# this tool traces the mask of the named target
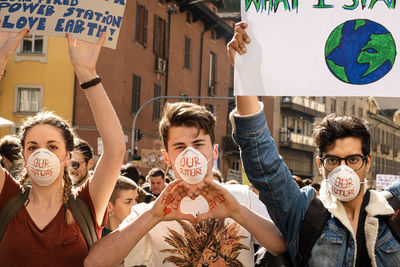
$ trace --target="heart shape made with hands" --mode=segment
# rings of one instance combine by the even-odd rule
[[[196,215],[196,223],[209,218],[216,216],[218,217],[218,211],[216,214],[212,214],[214,209],[220,205],[224,205],[223,204],[226,200],[223,194],[225,190],[221,190],[222,186],[216,184],[212,181],[209,182],[203,183],[203,182],[195,185],[191,184],[177,184],[167,192],[161,195],[161,205],[165,206],[163,207],[163,216],[165,217],[170,214],[174,211],[177,211],[181,215],[185,215],[181,211],[181,202],[183,198],[188,197],[194,200],[201,195],[206,201],[209,209],[205,211]],[[182,216],[175,215],[173,219],[182,219]],[[193,215],[187,215],[186,218],[192,218]]]

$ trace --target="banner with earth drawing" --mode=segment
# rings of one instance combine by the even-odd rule
[[[398,55],[400,40],[400,9],[395,0],[241,0],[241,8],[242,20],[249,24],[247,31],[251,39],[251,44],[247,46],[248,51],[245,55],[236,57],[235,72],[235,95],[334,96],[400,96],[400,62]]]

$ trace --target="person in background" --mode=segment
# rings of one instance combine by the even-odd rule
[[[240,184],[237,180],[232,179],[227,181],[224,183],[227,185]]]
[[[312,184],[312,180],[308,178],[304,179],[303,180],[303,181],[306,187],[307,186],[308,186]]]
[[[293,179],[296,183],[299,189],[300,188],[304,188],[302,187],[306,186],[302,179],[299,177],[295,175],[292,175]]]
[[[121,171],[120,169],[121,176],[124,176],[131,179],[133,181],[138,185],[140,185],[140,174],[136,166],[130,163],[128,163],[126,164],[121,166]]]
[[[129,215],[131,211],[131,207],[137,203],[138,193],[138,187],[136,183],[130,179],[124,176],[120,176],[116,183],[107,207],[108,217],[107,223],[102,232],[102,236],[106,235],[118,228],[122,221]]]
[[[165,180],[166,184],[168,184],[174,180],[172,176],[168,173],[165,173]]]
[[[222,174],[219,170],[215,169],[212,170],[213,178],[213,179],[221,183],[225,182],[224,181]]]
[[[146,177],[142,175],[139,175],[139,182],[137,184],[141,187],[145,184],[146,180]]]
[[[320,195],[319,190],[320,192],[321,185],[318,183],[315,182],[311,184],[311,188],[312,186],[315,190],[318,197]]]
[[[148,179],[149,184],[148,186],[144,186],[143,189],[147,192],[152,194],[156,197],[158,197],[167,185],[165,181],[165,174],[163,170],[159,168],[154,168],[149,171],[149,172],[146,178],[147,181]]]
[[[5,168],[10,174],[14,179],[19,180],[21,176],[21,172],[23,169],[23,164],[22,149],[20,144],[20,140],[16,136],[8,135],[0,139],[0,146],[1,166]]]
[[[74,149],[71,153],[71,160],[68,169],[69,174],[71,178],[74,187],[79,187],[85,183],[89,179],[91,175],[90,175],[89,171],[93,166],[94,162],[93,155],[93,150],[91,146],[85,140],[78,138],[74,138]]]

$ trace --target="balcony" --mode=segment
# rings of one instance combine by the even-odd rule
[[[381,153],[385,154],[389,154],[390,148],[390,146],[386,144],[382,144],[380,145]]]
[[[312,152],[316,149],[315,148],[314,142],[312,137],[300,134],[297,134],[288,130],[287,128],[281,128],[280,131],[280,137],[279,144],[281,147],[285,147],[297,150]]]
[[[235,155],[239,155],[239,148],[233,140],[231,136],[223,136],[222,139],[222,150],[224,153],[224,155],[231,154]]]
[[[289,109],[294,110],[300,112],[304,114],[311,115],[315,117],[322,117],[326,115],[326,105],[322,103],[317,102],[304,97],[297,96],[293,97],[289,97],[285,96],[286,97],[282,97],[281,108],[284,109]]]

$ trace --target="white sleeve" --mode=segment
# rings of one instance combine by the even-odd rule
[[[129,253],[124,260],[124,266],[129,267],[139,265],[144,265],[148,267],[152,267],[154,266],[153,262],[153,258],[151,242],[150,238],[147,233],[136,245]],[[137,218],[141,214],[147,210],[152,206],[144,204],[139,204],[132,207],[130,215],[120,224],[119,228],[124,228]]]
[[[250,209],[254,212],[270,220],[272,220],[271,219],[265,206],[259,199],[257,195],[251,190],[249,188],[249,195]],[[260,245],[260,244],[252,235],[252,238],[253,242]]]
[[[149,236],[146,234],[129,253],[126,257],[124,261],[124,265],[125,267],[129,267],[139,265],[144,265],[147,267],[152,267],[154,266],[153,262],[153,253],[152,255],[153,250],[151,245],[151,241],[149,240]]]
[[[271,219],[268,213],[266,206],[260,201],[258,197],[253,191],[249,189],[249,195],[250,209],[260,215],[269,219]]]

